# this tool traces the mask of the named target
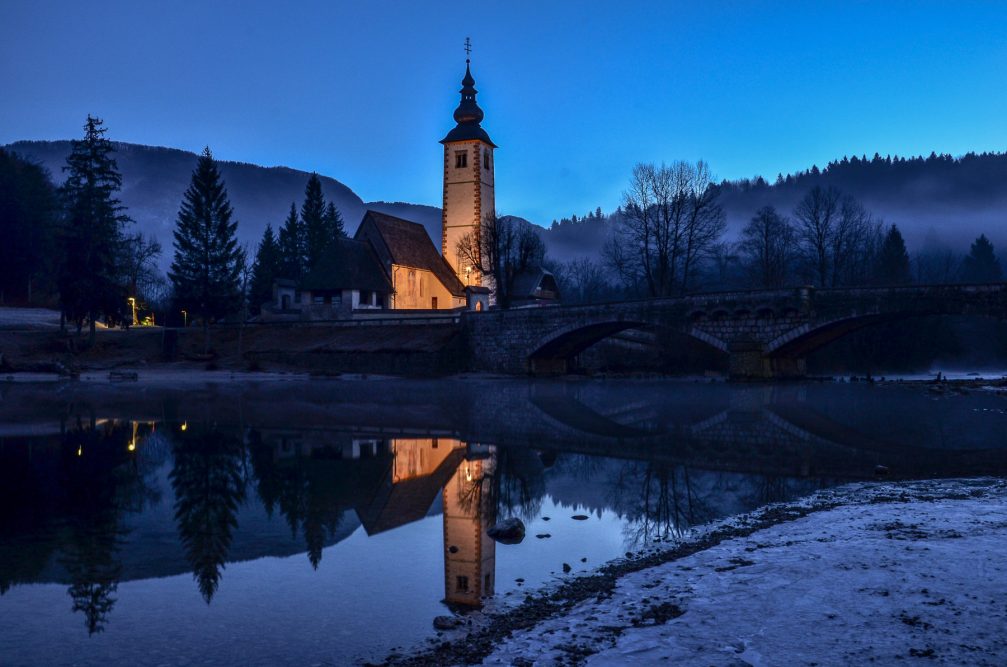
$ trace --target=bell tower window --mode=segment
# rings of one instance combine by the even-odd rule
[[[486,170],[490,170],[490,155],[489,150],[483,150],[483,165]]]
[[[467,152],[463,151],[455,151],[455,168],[467,168]]]

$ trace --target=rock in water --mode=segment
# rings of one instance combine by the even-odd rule
[[[579,514],[578,515],[574,515],[571,517],[573,520],[582,521],[589,519],[588,515]]]
[[[525,527],[522,521],[517,518],[509,518],[495,524],[487,531],[487,535],[498,543],[505,544],[517,544],[523,541],[525,534]]]
[[[572,568],[569,564],[564,562],[562,565],[563,572],[565,573],[569,573],[572,569]]]
[[[445,630],[450,630],[456,628],[462,621],[456,617],[450,616],[445,616],[436,616],[433,621],[433,625],[435,629],[444,631]]]

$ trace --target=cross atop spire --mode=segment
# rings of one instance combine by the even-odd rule
[[[467,59],[467,63],[472,49],[470,37],[466,37],[464,47],[466,53]]]

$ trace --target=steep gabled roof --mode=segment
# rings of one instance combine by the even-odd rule
[[[510,297],[519,299],[536,297],[539,290],[547,291],[558,297],[558,288],[553,273],[541,267],[532,267],[520,273],[515,277]]]
[[[387,293],[391,291],[391,284],[378,258],[369,242],[361,240],[340,237],[334,240],[324,252],[318,261],[301,282],[301,290],[324,290],[354,289]]]
[[[457,449],[450,453],[432,473],[391,484],[391,470],[377,493],[366,502],[356,505],[355,510],[368,535],[374,535],[419,520],[425,516],[438,495],[447,484],[465,457],[465,449]]]
[[[434,246],[424,227],[420,224],[368,209],[357,233],[358,238],[368,221],[377,229],[394,264],[431,271],[452,295],[464,297],[464,286],[451,267]]]

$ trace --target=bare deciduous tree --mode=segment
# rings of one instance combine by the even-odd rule
[[[637,164],[634,168],[629,187],[624,194],[623,214],[617,218],[616,231],[605,246],[605,258],[610,268],[629,286],[642,286],[650,296],[659,297],[687,291],[703,256],[723,232],[726,223],[723,211],[717,202],[718,191],[712,180],[708,166],[702,161],[693,164],[679,161],[670,165]]]
[[[529,225],[509,216],[487,215],[478,235],[470,233],[459,240],[456,250],[460,263],[471,267],[483,276],[485,284],[490,282],[495,289],[497,304],[504,308],[509,307],[515,279],[524,271],[542,264],[546,250],[541,239]]]
[[[156,263],[162,252],[162,247],[153,235],[145,239],[142,234],[138,233],[124,239],[123,262],[129,295],[147,300],[151,298],[154,285],[160,277]]]
[[[765,206],[759,210],[742,231],[739,249],[744,259],[745,268],[756,286],[766,288],[778,288],[786,285],[795,249],[795,231],[788,219],[779,215],[773,206]]]
[[[825,286],[829,284],[830,268],[830,252],[839,210],[840,192],[831,186],[827,189],[815,185],[799,202],[794,212],[797,236],[805,261],[818,285]]]
[[[874,219],[864,206],[850,196],[843,196],[837,189],[817,186],[810,190],[798,204],[794,213],[798,246],[803,257],[807,277],[820,286],[833,286],[863,284],[870,282],[874,259],[882,239],[882,221]]]
[[[599,301],[612,291],[607,279],[605,270],[600,264],[588,257],[581,257],[561,265],[552,271],[561,283],[564,303],[594,303]]]

